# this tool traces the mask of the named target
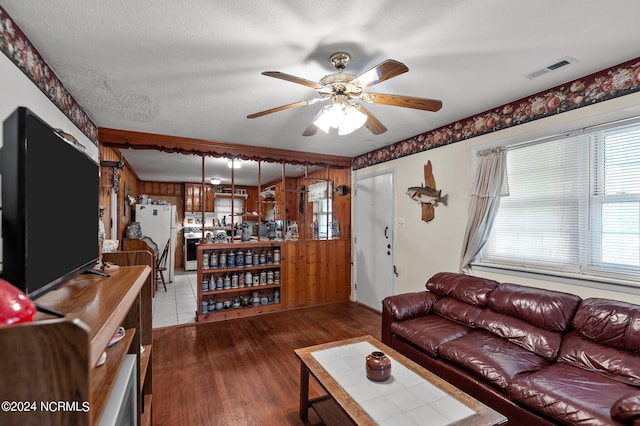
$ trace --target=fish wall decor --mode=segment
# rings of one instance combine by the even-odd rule
[[[438,190],[436,187],[435,179],[433,175],[431,162],[429,161],[424,166],[424,178],[425,182],[419,186],[413,186],[408,188],[406,193],[414,200],[418,202],[421,206],[422,212],[422,221],[429,222],[435,218],[435,207],[440,204],[447,205],[447,195],[442,196],[442,190]]]

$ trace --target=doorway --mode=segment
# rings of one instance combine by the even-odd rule
[[[356,301],[366,305],[378,311],[382,309],[381,300],[394,293],[395,282],[394,265],[394,216],[395,212],[394,193],[394,171],[384,171],[379,173],[356,178],[354,188],[354,225],[355,277],[355,289]]]

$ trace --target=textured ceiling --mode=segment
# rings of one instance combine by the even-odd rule
[[[98,126],[112,128],[352,157],[640,56],[639,2],[635,0],[608,2],[593,0],[484,1],[442,0],[270,1],[175,0],[170,2],[109,0],[66,0],[50,2],[0,0],[4,7]],[[365,127],[347,136],[318,134],[305,138],[301,134],[323,104],[310,105],[249,120],[247,114],[318,96],[314,89],[261,75],[264,70],[281,71],[314,81],[334,71],[327,58],[336,51],[347,51],[353,58],[347,70],[357,74],[390,57],[408,65],[409,72],[374,86],[376,92],[441,99],[444,107],[437,113],[380,105],[366,106],[389,130],[375,137]],[[532,80],[524,76],[566,57],[576,58],[575,63]],[[152,179],[164,170],[154,169],[132,157],[130,161],[142,179]]]

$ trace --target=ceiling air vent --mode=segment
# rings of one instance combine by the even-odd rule
[[[541,69],[528,74],[524,77],[531,80],[549,72],[554,71],[561,68],[571,64],[571,63],[578,62],[576,59],[569,57],[565,57]]]

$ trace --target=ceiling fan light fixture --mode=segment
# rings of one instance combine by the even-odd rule
[[[348,102],[336,102],[330,106],[323,108],[323,112],[313,124],[326,133],[329,133],[330,128],[334,128],[338,130],[338,135],[342,136],[350,134],[364,125],[368,118],[365,114]]]

